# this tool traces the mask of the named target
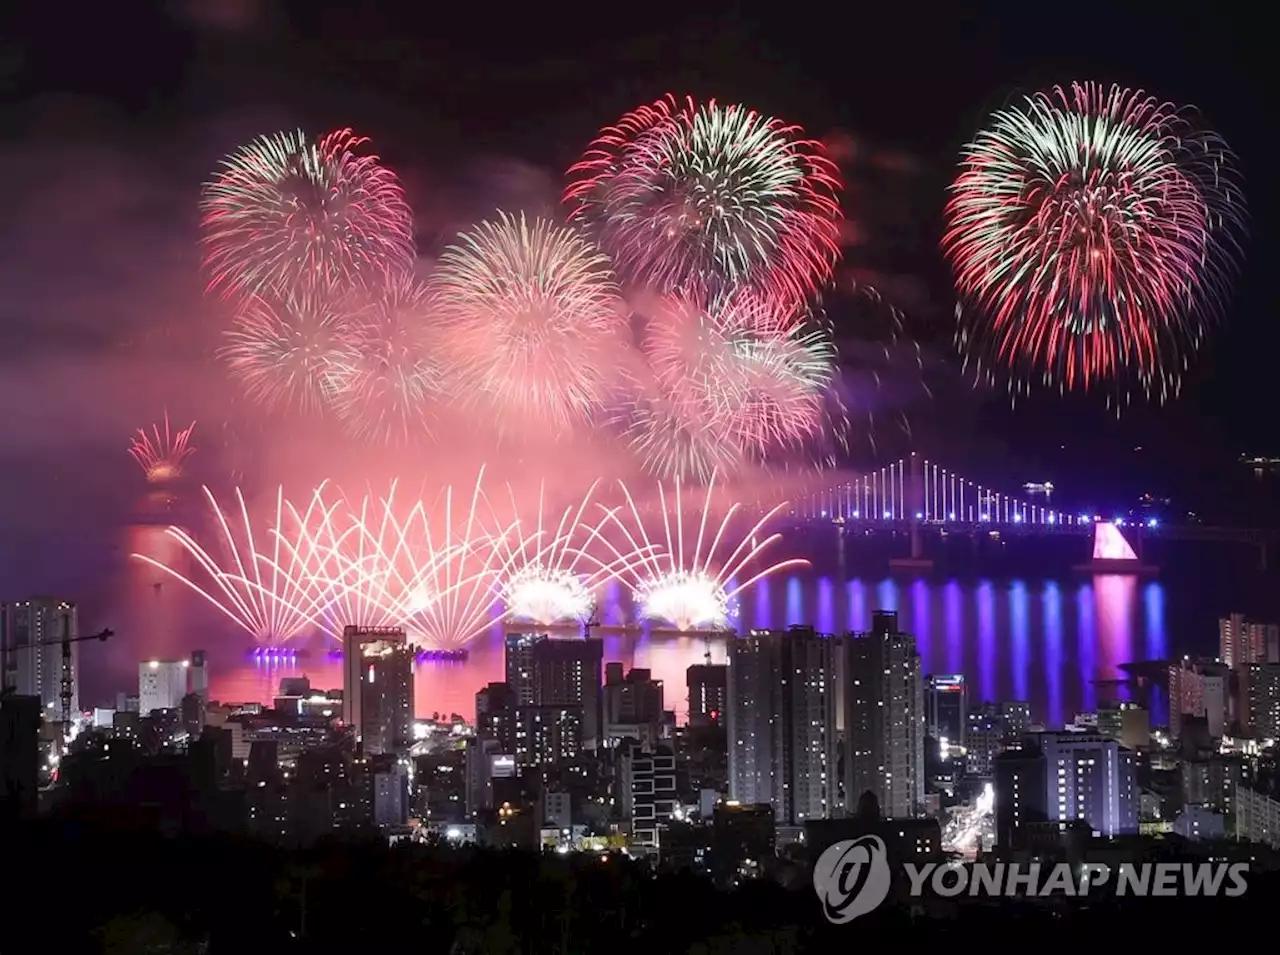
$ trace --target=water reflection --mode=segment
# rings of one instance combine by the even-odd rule
[[[1138,657],[1164,658],[1167,648],[1163,591],[1157,582],[1141,587],[1130,577],[1098,577],[1080,585],[1073,600],[1063,601],[1060,584],[1050,581],[913,582],[901,587],[892,580],[840,582],[829,578],[795,577],[761,582],[742,594],[741,620],[760,626],[802,622],[810,608],[822,629],[867,629],[875,609],[897,609],[903,626],[915,632],[926,671],[965,673],[970,681],[972,699],[1028,699],[1037,718],[1056,726],[1093,707],[1112,689],[1094,682],[1115,679],[1118,665]],[[608,635],[605,659],[651,669],[665,683],[667,704],[682,719],[687,709],[684,671],[693,663],[725,661],[724,637],[653,635],[646,633]],[[417,670],[417,712],[474,715],[474,694],[483,684],[504,678],[501,629],[497,627],[471,645],[471,658],[464,664],[423,663]],[[270,700],[282,676],[307,674],[318,688],[340,685],[340,667],[321,653],[292,665],[239,659],[240,640],[228,633],[226,655],[213,654],[213,692],[220,700]],[[601,607],[602,619],[625,619],[626,608]],[[1145,635],[1141,646],[1135,646],[1134,633]]]

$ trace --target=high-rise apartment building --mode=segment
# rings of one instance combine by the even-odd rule
[[[180,710],[182,701],[188,692],[189,661],[169,661],[154,660],[139,664],[139,714],[144,717],[157,710]]]
[[[846,806],[854,807],[865,791],[875,793],[885,818],[908,818],[918,816],[923,809],[925,780],[924,757],[925,717],[921,665],[914,638],[899,630],[896,612],[875,611],[871,632],[851,635],[842,641],[844,668],[845,743],[844,786]]]
[[[372,628],[349,626],[344,629],[343,648],[344,659],[343,720],[355,729],[357,740],[367,755],[393,754],[404,755],[412,745],[414,648],[408,644],[404,630],[397,628]]]
[[[0,604],[0,688],[12,688],[17,694],[40,697],[44,719],[61,719],[61,698],[64,680],[70,681],[72,713],[79,712],[79,642],[67,643],[68,655],[64,661],[62,642],[78,637],[77,606],[72,602],[56,598],[42,597]],[[66,666],[70,667],[70,673],[63,673]]]
[[[206,651],[196,650],[191,653],[189,674],[190,680],[190,692],[199,697],[203,703],[208,703],[209,671]]]
[[[1176,738],[1181,735],[1183,716],[1204,717],[1207,721],[1209,734],[1216,738],[1222,737],[1226,731],[1229,697],[1229,675],[1226,665],[1184,658],[1169,667],[1169,713],[1171,734]]]
[[[754,631],[728,642],[727,724],[730,797],[740,803],[771,804],[778,822],[794,825],[830,815],[837,797],[835,660],[836,640],[807,627],[793,627],[785,631]]]
[[[1280,664],[1270,663],[1253,663],[1240,668],[1239,675],[1243,704],[1241,722],[1246,733],[1260,739],[1280,740]]]
[[[691,665],[687,670],[686,680],[688,693],[688,724],[692,727],[702,727],[714,725],[722,725],[726,718],[727,700],[727,666],[708,664]]]
[[[1263,623],[1249,620],[1242,614],[1236,613],[1219,620],[1220,637],[1219,660],[1228,668],[1239,668],[1251,664],[1280,663],[1280,625]]]
[[[581,708],[577,706],[529,706],[517,708],[514,721],[514,749],[515,765],[522,770],[560,765],[578,758],[582,750],[584,735],[584,722]]]
[[[965,733],[968,714],[968,698],[964,675],[932,675],[927,678],[926,697],[927,727],[928,734],[939,748],[939,756],[946,757],[952,749],[963,751],[965,744]]]
[[[552,639],[542,634],[508,634],[505,643],[507,684],[515,695],[517,706],[560,707],[578,707],[581,711],[583,741],[592,745],[601,737],[601,694],[603,659],[603,642],[595,639]]]
[[[1097,729],[1100,735],[1114,740],[1127,749],[1135,751],[1145,749],[1150,746],[1150,721],[1148,711],[1137,703],[1129,701],[1120,701],[1115,703],[1100,705],[1097,712]]]

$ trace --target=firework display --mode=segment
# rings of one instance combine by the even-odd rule
[[[818,143],[804,139],[801,130],[739,105],[702,104],[669,96],[632,112],[601,132],[581,161],[572,168],[565,196],[573,217],[591,227],[628,281],[665,291],[683,288],[692,282],[728,289],[745,286],[802,300],[829,279],[836,258],[840,216],[838,171]]]
[[[726,510],[718,525],[714,525],[712,515],[715,478],[712,474],[694,525],[687,525],[681,484],[677,483],[671,496],[661,484],[658,488],[658,505],[648,522],[631,491],[624,484],[621,488],[626,504],[621,517],[618,511],[610,512],[633,553],[640,558],[626,574],[642,617],[683,631],[728,629],[737,612],[736,596],[749,586],[784,569],[808,567],[804,559],[790,559],[770,564],[761,557],[782,538],[780,533],[765,534],[765,528],[787,506],[784,501],[766,512],[741,533],[734,533],[734,526],[743,505],[735,500]]]
[[[1104,386],[1125,396],[1133,388],[1163,400],[1176,390],[1187,353],[1201,342],[1207,319],[1217,313],[1238,255],[1244,207],[1232,156],[1220,138],[1195,126],[1187,114],[1142,92],[1091,84],[1078,84],[1029,97],[1022,105],[997,112],[964,153],[948,207],[943,249],[952,263],[961,300],[959,342],[966,355],[983,370],[1002,369],[1015,387],[1038,383],[1066,390]]]
[[[611,372],[628,333],[627,316],[606,257],[577,232],[549,222],[502,215],[497,221],[483,223],[444,252],[432,281],[433,299],[443,325],[449,328],[449,356],[467,400],[501,416],[517,415],[522,421],[539,420],[558,430],[588,421],[608,398],[617,376]]]
[[[189,442],[195,426],[194,421],[186,428],[176,432],[171,429],[169,418],[166,412],[162,424],[155,424],[149,433],[144,429],[139,429],[130,444],[129,452],[142,469],[148,482],[159,483],[170,481],[180,476],[183,464],[196,450]]]
[[[150,556],[132,555],[182,582],[264,646],[276,647],[313,633],[339,641],[345,626],[403,627],[415,641],[436,650],[462,647],[493,624],[500,605],[510,621],[545,627],[590,620],[599,588],[612,579],[627,581],[635,590],[644,617],[683,630],[723,626],[729,620],[737,593],[762,577],[806,562],[793,560],[764,565],[759,558],[781,535],[760,536],[785,503],[769,511],[740,538],[730,538],[741,504],[731,504],[716,530],[709,532],[714,480],[696,520],[696,541],[678,484],[672,497],[659,485],[656,511],[665,534],[650,534],[632,491],[619,484],[620,505],[608,506],[595,500],[596,484],[579,500],[559,511],[548,508],[541,490],[535,512],[510,491],[513,513],[536,513],[536,520],[506,519],[485,493],[482,474],[471,487],[445,488],[433,502],[400,493],[394,483],[387,494],[351,498],[323,483],[298,507],[277,490],[271,521],[256,525],[240,490],[232,513],[225,512],[211,491],[205,491],[217,529],[217,545],[209,550],[187,531],[174,527],[167,531],[195,561],[196,573],[190,577]]]
[[[647,326],[644,345],[659,388],[677,413],[666,420],[647,418],[644,428],[632,430],[633,450],[651,456],[650,470],[668,478],[707,480],[707,465],[744,460],[764,461],[800,449],[828,431],[827,399],[835,373],[836,352],[828,329],[810,319],[809,314],[774,299],[741,292],[731,296],[685,295],[670,297]],[[682,420],[699,425],[701,432],[720,446],[714,450],[691,438],[688,429],[675,429],[686,438],[674,441],[661,438],[661,427],[676,425]]]
[[[349,313],[324,292],[303,289],[276,298],[254,296],[241,304],[221,353],[251,398],[270,408],[285,407],[313,413],[327,406],[333,396],[339,369],[349,367],[351,353],[361,346]]]
[[[201,203],[204,259],[210,290],[226,296],[289,292],[299,289],[377,285],[390,269],[408,270],[415,256],[412,215],[397,177],[364,149],[369,141],[344,128],[314,140],[300,131],[261,136],[229,156],[218,176],[205,188]]]
[[[431,318],[426,287],[408,274],[394,277],[385,288],[359,294],[350,304],[349,332],[344,345],[334,356],[327,378],[333,408],[352,434],[376,440],[406,444],[428,431],[429,415],[443,393],[444,374],[439,355],[433,346],[437,336]]]

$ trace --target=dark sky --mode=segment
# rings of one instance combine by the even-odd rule
[[[1271,16],[1262,4],[1107,2],[1075,4],[869,4],[725,6],[723,14],[691,18],[677,5],[422,4],[176,0],[166,3],[11,4],[0,63],[5,119],[0,161],[9,189],[0,227],[0,392],[0,460],[13,482],[42,472],[42,461],[73,455],[79,465],[67,480],[92,501],[84,475],[100,455],[104,474],[131,468],[121,450],[130,430],[168,405],[178,412],[225,418],[235,412],[216,367],[211,367],[194,247],[195,198],[218,158],[254,134],[296,124],[314,130],[350,125],[368,134],[407,184],[426,255],[460,225],[498,204],[547,205],[556,199],[559,175],[603,123],[668,91],[742,101],[851,146],[849,212],[859,228],[850,268],[876,278],[923,346],[931,401],[894,359],[887,362],[883,421],[907,412],[918,444],[965,469],[1013,458],[1017,483],[1045,472],[1096,482],[1117,471],[1132,483],[1208,472],[1246,447],[1280,453],[1273,357],[1276,353],[1275,208]],[[950,344],[948,276],[936,250],[941,205],[958,150],[988,112],[1018,93],[1078,78],[1142,87],[1172,101],[1194,104],[1240,155],[1253,219],[1247,263],[1226,328],[1197,356],[1181,400],[1161,411],[1134,411],[1117,423],[1099,402],[1039,398],[1011,411],[1003,394],[971,391],[959,376]]]

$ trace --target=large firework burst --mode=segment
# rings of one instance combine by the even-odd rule
[[[271,289],[295,289],[302,286],[369,285],[380,283],[386,273],[409,268],[415,254],[412,215],[396,175],[363,150],[369,140],[343,128],[314,141],[300,131],[261,136],[229,156],[216,179],[206,186],[202,200],[203,246],[210,290],[224,294],[256,294]]]
[[[829,399],[837,357],[828,328],[807,311],[786,306],[779,300],[747,291],[731,295],[684,294],[667,298],[647,323],[644,347],[654,373],[659,400],[639,403],[628,431],[631,443],[653,473],[667,478],[707,480],[712,472],[735,462],[778,460],[799,449],[824,443],[832,424]]]
[[[384,289],[358,293],[351,305],[350,334],[344,349],[335,356],[331,377],[333,407],[352,433],[366,438],[403,442],[411,441],[425,432],[432,406],[442,393],[442,369],[434,345],[426,288],[409,274],[393,277]]]
[[[746,284],[791,298],[803,298],[829,278],[836,258],[840,217],[838,171],[820,144],[803,138],[801,130],[741,106],[677,100],[671,95],[623,116],[616,126],[605,128],[569,173],[571,181],[564,195],[573,217],[591,226],[627,281],[666,291],[694,282],[726,288]]]
[[[562,430],[586,421],[605,403],[613,386],[620,353],[629,331],[625,311],[605,256],[576,232],[540,219],[532,221],[501,215],[497,221],[482,223],[443,254],[431,285],[440,320],[448,326],[450,346],[463,399],[504,415],[516,414]]]
[[[1146,394],[1164,398],[1175,391],[1189,351],[1202,339],[1206,320],[1219,308],[1238,253],[1244,206],[1230,153],[1220,138],[1193,125],[1186,113],[1139,92],[1093,84],[1078,84],[1029,97],[1021,106],[998,112],[965,152],[947,211],[948,227],[942,246],[952,263],[961,299],[959,345],[981,370],[1008,369],[1014,387],[1036,382],[1066,390],[1107,385],[1127,398],[1131,382]]]
[[[344,304],[321,290],[303,290],[276,297],[254,296],[241,303],[220,355],[230,364],[233,375],[241,381],[249,397],[270,409],[287,407],[312,412],[326,406],[333,395],[338,372],[348,366],[348,358],[360,344]]]

